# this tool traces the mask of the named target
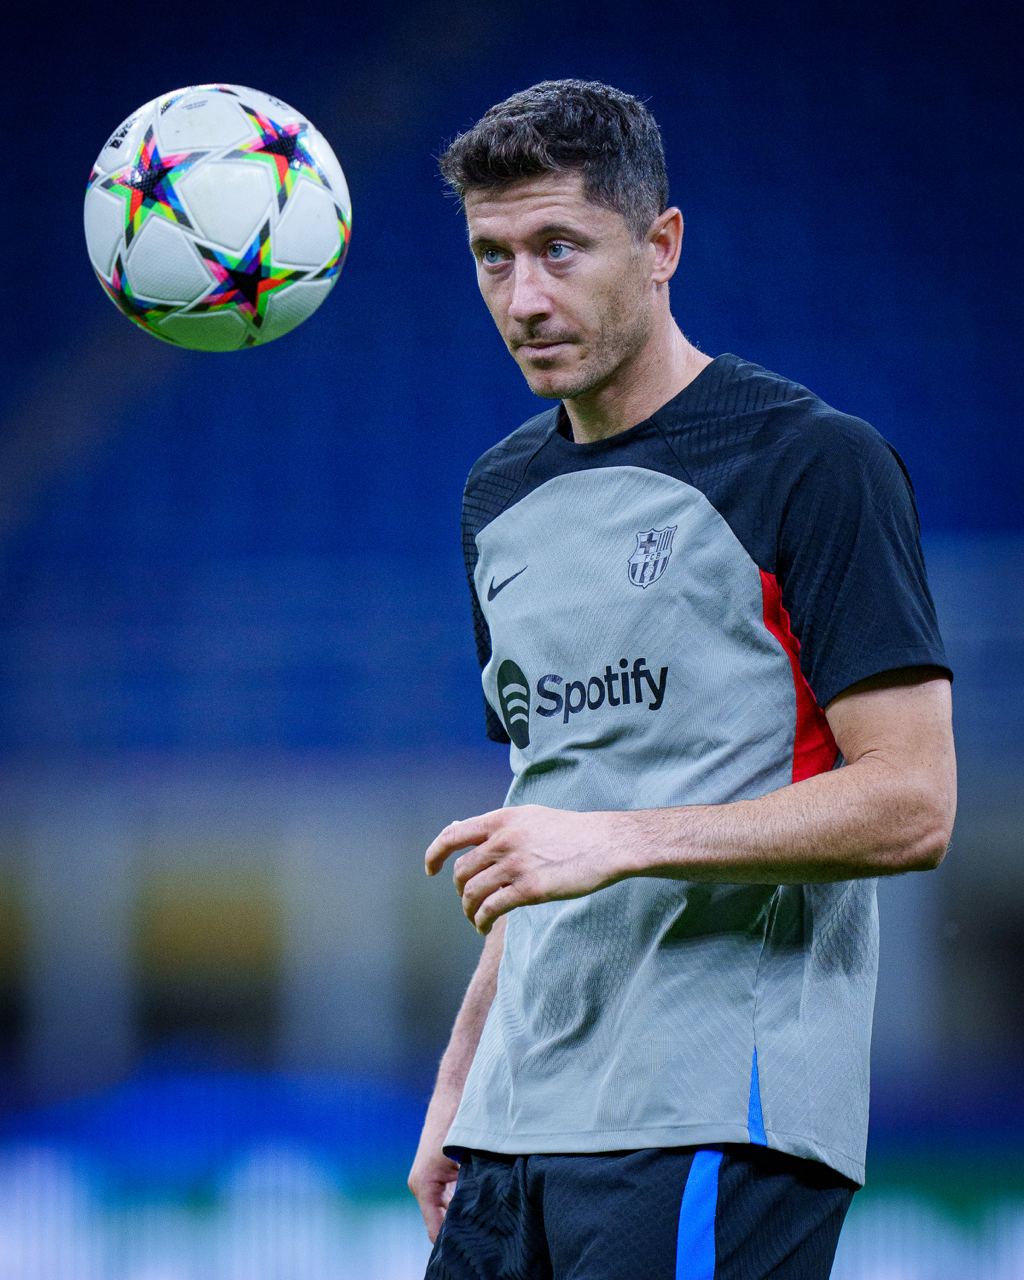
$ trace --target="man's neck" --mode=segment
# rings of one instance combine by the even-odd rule
[[[628,366],[621,367],[613,380],[589,395],[563,401],[576,443],[588,443],[617,434],[644,420],[690,384],[712,359],[690,344],[673,321],[664,341],[647,343]]]

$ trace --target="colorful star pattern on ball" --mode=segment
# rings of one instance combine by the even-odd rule
[[[195,312],[231,310],[243,316],[256,330],[262,326],[271,294],[295,281],[310,278],[311,272],[276,266],[272,259],[270,239],[270,224],[268,220],[261,228],[249,246],[238,255],[198,242],[198,250],[215,279],[214,287],[191,309]]]
[[[328,261],[309,278],[317,280],[333,280],[341,270],[348,248],[351,232],[351,223],[339,206],[335,203],[334,208],[338,224],[339,243],[338,248]]]
[[[125,273],[121,256],[118,254],[113,268],[111,280],[106,280],[103,275],[97,272],[98,278],[104,290],[123,314],[143,329],[168,342],[175,341],[156,328],[154,321],[177,309],[177,304],[165,304],[142,298],[134,292]]]
[[[306,139],[309,127],[304,121],[283,125],[243,103],[242,108],[258,135],[227,154],[227,158],[252,157],[268,162],[274,178],[279,212],[283,209],[300,178],[304,177],[331,191],[330,184],[326,175],[309,150]]]
[[[134,163],[118,171],[103,181],[100,185],[125,200],[125,247],[129,246],[150,215],[156,214],[191,230],[192,225],[176,189],[176,184],[194,163],[207,154],[206,150],[162,155],[155,137],[154,129],[151,125],[146,132]]]

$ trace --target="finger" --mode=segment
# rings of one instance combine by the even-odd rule
[[[490,864],[482,866],[471,876],[466,876],[462,886],[456,885],[460,892],[462,908],[468,919],[475,923],[476,914],[487,897],[500,889],[513,883],[514,878],[508,866],[492,860]]]
[[[457,892],[462,896],[468,883],[482,872],[491,867],[501,859],[501,854],[492,841],[484,841],[483,843],[472,848],[461,854],[452,865],[453,881]]]
[[[490,894],[484,901],[476,913],[473,923],[479,932],[485,936],[489,932],[496,920],[514,908],[539,899],[532,899],[525,894],[520,885],[506,885]]]
[[[456,850],[485,841],[493,828],[494,812],[452,822],[441,831],[428,847],[425,854],[425,870],[428,875],[435,875],[450,855]]]
[[[456,1182],[454,1178],[438,1187],[432,1187],[429,1195],[424,1197],[420,1203],[420,1207],[431,1243],[436,1239],[455,1190]]]
[[[439,1232],[444,1218],[445,1208],[433,1203],[427,1203],[420,1206],[430,1242],[434,1243]]]
[[[483,825],[484,815],[480,817],[454,821],[446,826],[429,845],[425,854],[425,870],[428,875],[434,875],[452,853],[461,848],[481,842],[486,839],[488,834]]]

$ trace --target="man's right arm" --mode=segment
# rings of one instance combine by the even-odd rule
[[[435,1241],[454,1189],[459,1166],[444,1154],[442,1145],[456,1113],[471,1064],[496,991],[498,970],[504,945],[505,917],[497,921],[487,936],[481,956],[455,1021],[449,1043],[440,1063],[436,1085],[427,1112],[416,1155],[409,1174],[408,1185],[419,1204],[430,1240]]]

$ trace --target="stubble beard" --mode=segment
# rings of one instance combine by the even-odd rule
[[[599,391],[614,379],[617,374],[646,344],[653,326],[651,312],[637,304],[625,314],[620,313],[607,316],[591,346],[591,350],[580,367],[563,373],[557,370],[531,372],[522,370],[532,392],[543,399],[575,400]]]

